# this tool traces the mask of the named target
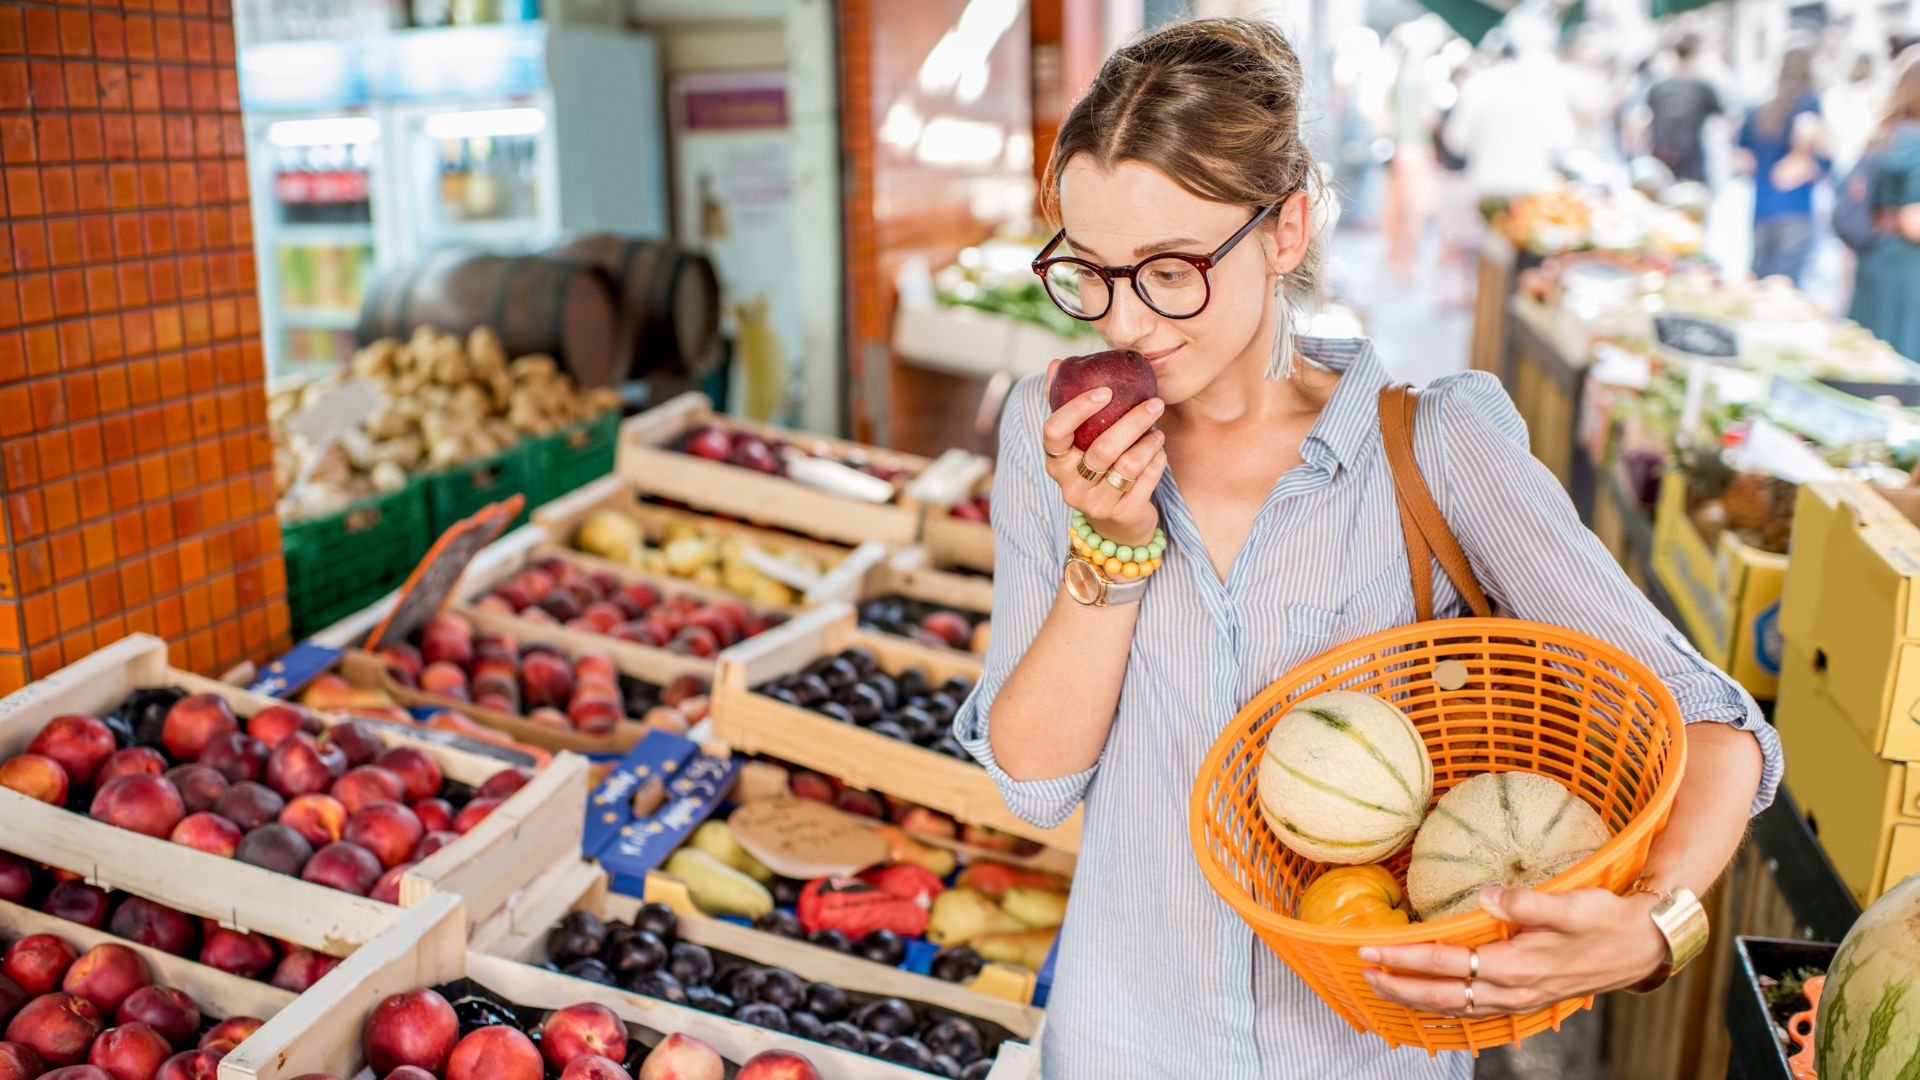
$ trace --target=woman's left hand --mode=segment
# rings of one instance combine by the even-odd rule
[[[1650,917],[1658,897],[1643,893],[1622,898],[1599,888],[1551,894],[1519,889],[1491,889],[1482,894],[1482,907],[1496,918],[1524,928],[1509,940],[1478,946],[1479,965],[1469,1012],[1465,984],[1472,959],[1469,948],[1439,943],[1361,948],[1361,960],[1382,965],[1393,971],[1366,969],[1364,977],[1379,996],[1403,1005],[1444,1015],[1482,1017],[1487,1015],[1530,1012],[1564,1000],[1632,986],[1650,975],[1667,957],[1667,944]]]

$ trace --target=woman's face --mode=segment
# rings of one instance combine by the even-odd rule
[[[1209,272],[1211,295],[1202,313],[1189,319],[1165,318],[1146,305],[1127,281],[1116,281],[1111,307],[1094,325],[1112,347],[1138,350],[1152,362],[1162,399],[1172,406],[1190,399],[1239,362],[1264,368],[1271,348],[1274,311],[1273,274],[1291,271],[1305,254],[1307,198],[1298,195],[1243,240]],[[1127,161],[1103,170],[1081,155],[1068,160],[1060,175],[1060,210],[1066,235],[1058,254],[1071,254],[1103,266],[1132,265],[1162,252],[1208,255],[1244,226],[1257,209],[1195,197],[1152,166]]]

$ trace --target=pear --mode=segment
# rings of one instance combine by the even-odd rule
[[[1021,930],[1024,925],[1007,914],[991,899],[976,890],[962,888],[943,891],[934,899],[925,935],[929,942],[942,946],[964,943],[983,935]]]
[[[1063,923],[1066,914],[1068,898],[1066,894],[1049,890],[1029,887],[1013,887],[1007,889],[1000,901],[1003,911],[1029,928],[1040,929],[1057,927]]]
[[[1050,952],[1058,928],[1046,928],[987,934],[973,940],[971,946],[986,960],[1013,964],[1037,971],[1043,966]]]
[[[771,881],[774,875],[772,871],[740,846],[734,838],[727,823],[720,820],[709,820],[696,829],[690,840],[693,847],[705,852],[724,864],[742,872],[763,884]]]
[[[774,903],[770,892],[752,877],[716,859],[705,851],[684,846],[669,857],[665,871],[685,882],[696,906],[709,915],[733,915],[754,919],[773,910]]]

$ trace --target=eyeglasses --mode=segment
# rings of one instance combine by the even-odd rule
[[[1049,257],[1067,235],[1062,228],[1031,263],[1053,302],[1067,315],[1087,322],[1104,318],[1112,304],[1115,279],[1130,279],[1137,295],[1146,306],[1165,318],[1186,319],[1199,315],[1210,299],[1209,271],[1279,206],[1269,203],[1210,255],[1163,252],[1132,266],[1103,266],[1072,256]]]

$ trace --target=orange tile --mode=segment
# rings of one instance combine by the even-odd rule
[[[54,219],[47,223],[49,264],[54,267],[67,268],[79,265],[85,259],[78,221],[70,219]]]
[[[96,649],[103,649],[126,636],[128,632],[125,621],[119,614],[99,620],[92,629]]]
[[[215,482],[225,479],[226,471],[219,442],[210,441],[199,443],[192,448],[196,461],[196,473],[206,482]]]
[[[188,583],[198,582],[207,576],[205,546],[201,538],[196,537],[184,541],[176,550],[179,563],[181,581]]]
[[[197,474],[194,450],[190,445],[170,451],[166,454],[170,488],[175,492],[183,492],[200,484],[205,479]]]
[[[0,333],[0,382],[11,382],[27,377],[27,366],[24,335],[18,332]]]
[[[22,9],[18,4],[0,10],[0,55],[18,55],[26,52],[26,39],[22,15]]]
[[[200,496],[189,493],[182,493],[175,498],[172,504],[174,531],[177,536],[195,536],[203,526],[203,510]]]
[[[19,602],[9,601],[0,604],[0,649],[13,652],[21,649],[23,640]]]
[[[129,634],[141,633],[157,634],[154,609],[149,604],[127,610],[125,618],[126,629]]]
[[[77,208],[77,191],[73,171],[69,166],[41,167],[42,200],[45,211],[50,215],[73,213]]]
[[[123,313],[122,323],[126,345],[125,349],[127,356],[139,356],[151,353],[154,348],[153,330],[150,311],[143,310]]]
[[[146,548],[141,515],[132,513],[115,516],[111,522],[114,534],[114,547],[120,558],[130,559],[144,552]]]
[[[82,527],[82,535],[86,558],[86,564],[89,570],[98,571],[112,564],[116,557],[113,533],[111,522],[102,521]]]
[[[24,332],[28,371],[32,375],[52,374],[60,369],[60,353],[58,332],[52,327],[33,327]]]
[[[56,13],[49,8],[37,7],[24,8],[25,22],[25,37],[28,53],[39,56],[55,56],[60,52],[59,27]]]
[[[185,640],[170,640],[168,647],[169,665],[173,668],[190,669],[191,663],[188,645]]]
[[[92,35],[95,53],[100,56],[119,57],[125,54],[124,18],[118,11],[97,11],[92,12]]]
[[[126,263],[116,267],[119,295],[124,306],[139,306],[148,303],[150,299],[148,276],[144,266],[136,263]]]
[[[143,561],[135,560],[125,564],[118,570],[121,592],[125,603],[130,607],[143,603],[152,596],[149,580],[147,563]]]
[[[64,666],[61,651],[57,643],[51,643],[32,649],[29,655],[30,676],[35,679],[42,679],[50,676]]]
[[[145,507],[141,512],[150,545],[159,545],[171,541],[174,537],[170,504],[159,503]]]
[[[22,627],[26,635],[26,644],[34,645],[54,638],[58,632],[53,593],[48,592],[26,597],[22,602]]]
[[[64,318],[78,315],[87,311],[87,297],[84,274],[77,270],[56,271],[52,276],[52,284],[54,311],[59,316]]]
[[[29,61],[27,68],[35,108],[57,109],[66,107],[66,94],[63,69],[59,63],[51,61]]]
[[[38,217],[43,211],[41,199],[40,174],[36,168],[6,168],[5,175],[9,212],[13,217]]]
[[[94,641],[91,628],[85,628],[60,640],[63,665],[71,665],[91,654],[94,648]]]
[[[37,483],[40,477],[36,452],[32,439],[8,440],[0,446],[0,475],[4,475],[7,488],[14,490]]]
[[[231,533],[234,563],[239,564],[247,564],[257,559],[261,553],[261,543],[259,530],[250,523],[244,522],[236,525]]]
[[[113,232],[110,218],[104,213],[97,212],[105,209],[106,200],[105,191],[104,168],[99,166],[86,166],[76,170],[76,175],[81,178],[82,210],[96,211],[79,221],[81,257],[91,263],[109,263],[113,257]],[[91,201],[98,205],[86,205]]]
[[[0,387],[0,437],[15,437],[34,431],[32,398],[27,387],[23,386]]]
[[[95,618],[99,618],[118,615],[122,609],[122,600],[117,573],[109,570],[93,574],[88,581],[88,591]]]
[[[219,662],[211,630],[202,630],[192,634],[189,640],[190,669],[199,672],[212,672]]]
[[[17,279],[19,304],[22,320],[30,323],[45,322],[54,318],[55,304],[51,279],[46,274],[25,275]]]
[[[85,572],[86,564],[84,545],[79,534],[73,530],[54,533],[47,543],[54,582],[70,581]]]
[[[97,392],[96,396],[102,411],[110,414],[125,410],[130,404],[130,399],[126,368],[119,366],[108,366],[97,369],[94,373]]]
[[[223,463],[223,474],[238,474],[248,469],[251,463],[248,436],[242,432],[228,435],[221,440]]]
[[[283,599],[277,597],[267,605],[269,637],[269,651],[283,651],[289,646],[290,619],[287,605]]]
[[[124,346],[121,334],[121,321],[117,314],[108,313],[88,321],[92,340],[94,357],[101,362],[113,362],[124,358]]]
[[[72,56],[90,56],[94,54],[91,19],[86,11],[60,11],[59,18],[59,36],[62,53]]]
[[[130,107],[130,89],[128,71],[124,64],[109,62],[97,63],[100,108],[104,110],[124,110]]]
[[[58,379],[42,379],[29,384],[28,389],[35,429],[43,431],[68,422],[71,418],[66,409],[64,388]]]
[[[216,485],[208,488],[199,496],[202,528],[211,528],[223,525],[231,519],[232,513],[230,496],[225,486]]]
[[[92,62],[67,62],[63,67],[67,107],[79,109],[93,109],[99,107],[99,83]]]
[[[72,461],[67,433],[61,429],[36,437],[36,446],[42,477],[49,481],[64,478],[72,474]]]
[[[37,157],[33,118],[29,116],[9,116],[0,119],[0,161],[10,164],[28,164],[34,162]]]
[[[155,594],[161,596],[177,592],[181,584],[177,555],[171,548],[154,552],[149,563],[149,572]]]
[[[10,231],[13,257],[16,268],[22,271],[44,270],[50,266],[51,261],[46,229],[43,221],[39,219],[27,219],[14,222]]]
[[[270,598],[282,596],[286,593],[286,583],[284,573],[284,561],[277,557],[266,560],[261,565],[263,572],[265,590]],[[276,556],[279,550],[276,546],[273,551]]]
[[[167,463],[165,455],[154,455],[138,459],[142,497],[146,502],[159,502],[167,498],[172,490],[168,480]]]
[[[164,448],[166,440],[166,432],[163,426],[164,414],[164,406],[153,406],[146,408],[133,410],[131,417],[134,427],[135,445],[141,454],[153,453]]]
[[[241,621],[245,646],[250,655],[257,655],[264,650],[269,638],[266,613],[259,609],[252,609],[243,614]]]
[[[44,535],[46,531],[44,504],[41,494],[37,489],[8,496],[7,501],[9,532],[15,544]]]
[[[105,461],[110,464],[125,461],[133,455],[135,445],[131,418],[124,415],[109,415],[101,421],[101,437]]]
[[[142,501],[138,465],[131,461],[123,461],[109,467],[107,471],[109,497],[114,510],[123,514],[138,510]]]
[[[230,613],[238,610],[240,606],[237,599],[234,575],[226,574],[213,577],[209,583],[213,611],[217,613]]]
[[[0,655],[0,693],[12,694],[23,688],[29,683],[25,659],[19,655]]]
[[[116,213],[111,216],[114,235],[116,257],[128,259],[141,255],[144,250],[144,239],[139,215],[132,213]],[[110,193],[116,192],[115,183],[116,171],[126,166],[109,166],[109,177]],[[116,206],[123,206],[116,194],[109,194]]]
[[[78,581],[57,587],[55,593],[56,614],[63,632],[86,626],[90,621],[86,582]]]
[[[150,405],[159,400],[159,387],[157,379],[157,362],[150,360],[132,362],[127,369],[130,391],[130,399],[133,405],[138,406]]]
[[[69,375],[62,382],[68,415],[72,421],[79,422],[95,419],[99,412],[97,382],[92,373]]]
[[[89,332],[90,320],[76,320],[58,325],[58,332],[62,362],[65,368],[71,370],[90,366],[93,361],[93,354]],[[70,275],[71,284],[69,288],[78,291],[84,303],[84,287],[81,274],[76,271]],[[60,287],[61,275],[56,275],[56,292]],[[75,313],[62,308],[63,315]]]
[[[221,665],[233,663],[244,654],[240,620],[236,618],[229,618],[216,623],[214,630],[214,637],[218,656],[217,665]]]
[[[181,594],[185,616],[189,627],[203,627],[212,623],[213,611],[210,589],[205,585],[193,585],[183,589]]]
[[[73,466],[76,471],[98,470],[105,464],[104,451],[101,439],[101,424],[96,421],[74,425],[68,432],[71,449]],[[102,489],[104,495],[105,486],[103,480]]]
[[[17,60],[0,60],[0,108],[15,110],[24,110],[32,106],[28,67],[24,62]]]
[[[55,582],[48,543],[41,541],[20,545],[16,550],[20,589],[21,594],[29,596],[45,592]]]
[[[161,409],[165,435],[168,446],[179,447],[191,442],[195,433],[190,401],[183,398],[163,402]]]
[[[83,521],[94,520],[108,516],[112,511],[107,476],[102,470],[94,469],[76,475],[75,480]]]
[[[216,383],[214,355],[212,349],[195,349],[185,357],[187,383],[189,390],[195,393],[205,393],[215,390]]]
[[[230,529],[213,532],[207,536],[207,553],[209,569],[213,572],[224,572],[234,565],[234,539],[238,534],[247,531],[244,526],[237,525]]]
[[[70,528],[79,522],[76,487],[68,480],[43,486],[41,493],[45,502],[48,528],[54,530]],[[45,465],[45,446],[41,447],[43,470]]]
[[[153,312],[154,336],[156,347],[163,352],[178,351],[185,343],[185,338],[181,313],[179,307],[166,306],[155,308]],[[156,283],[155,300],[161,299]]]
[[[116,282],[116,269],[110,265],[89,266],[85,272],[85,284],[88,310],[97,313],[116,308],[119,301]]]
[[[100,161],[106,158],[103,117],[81,112],[70,117],[70,142],[73,160],[80,162]]]
[[[213,394],[194,395],[190,401],[189,406],[191,417],[191,432],[194,437],[202,439],[210,439],[217,436],[221,429],[219,403],[218,396]]]

